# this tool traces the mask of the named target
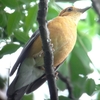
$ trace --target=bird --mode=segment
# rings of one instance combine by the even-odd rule
[[[25,45],[21,52],[12,69],[10,73],[10,77],[17,69],[17,73],[14,79],[7,89],[7,94],[8,100],[20,100],[23,96],[26,92],[26,94],[33,92],[31,91],[34,91],[43,84],[46,80],[46,76],[44,66],[44,62],[43,58],[44,54],[43,52],[41,39],[39,29],[30,37],[30,38],[28,41]],[[54,49],[53,53],[54,57],[54,70],[57,70],[58,68],[64,61],[68,56],[73,49],[75,45],[77,38],[77,25],[80,19],[80,16],[91,7],[82,8],[84,9],[77,8],[73,6],[70,6],[61,11],[58,16],[54,18],[47,23],[47,27],[50,33],[50,36],[51,42],[53,45],[53,49]]]

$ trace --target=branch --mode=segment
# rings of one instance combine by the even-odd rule
[[[39,25],[40,34],[43,46],[44,56],[44,64],[46,75],[48,82],[49,89],[50,95],[51,100],[58,100],[57,91],[55,81],[55,76],[53,66],[53,52],[49,36],[49,32],[47,28],[46,18],[47,8],[47,0],[40,0],[39,5],[38,15],[37,18]]]
[[[74,100],[73,92],[72,91],[72,87],[68,77],[66,78],[63,76],[62,75],[59,71],[58,73],[58,77],[65,83],[67,88],[69,92],[69,96],[68,97],[72,100]]]

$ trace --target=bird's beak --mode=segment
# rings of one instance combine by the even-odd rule
[[[83,13],[92,7],[87,7],[83,9],[78,9],[79,12]]]

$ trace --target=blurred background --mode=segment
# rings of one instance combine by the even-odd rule
[[[78,24],[77,33],[78,33],[77,40],[76,44],[73,50],[65,61],[58,70],[66,77],[69,77],[70,81],[71,86],[72,84],[73,93],[74,97],[78,100],[84,100],[84,98],[88,100],[100,100],[100,0],[49,0],[48,5],[48,9],[47,20],[49,20],[57,16],[62,9],[73,5],[79,8],[84,8],[89,6],[93,6],[86,12],[85,12],[81,18],[81,20]],[[0,100],[6,100],[6,92],[8,85],[13,79],[15,75],[9,78],[9,73],[12,67],[19,55],[23,47],[30,37],[38,28],[38,24],[36,19],[37,15],[38,7],[38,0],[0,0]],[[33,93],[28,95],[26,95],[21,99],[24,100],[49,100],[49,94],[47,82],[46,82],[38,89]],[[68,97],[68,91],[66,88],[65,84],[58,78],[56,81],[58,89],[59,96],[59,100],[70,100]]]

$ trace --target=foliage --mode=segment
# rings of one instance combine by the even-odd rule
[[[96,34],[100,35],[100,30],[99,25],[96,21],[97,16],[94,10],[91,7],[91,9],[87,11],[87,16],[85,20],[81,20],[78,25],[78,36],[76,44],[72,52],[66,60],[61,66],[59,69],[60,72],[64,74],[64,76],[68,76],[70,79],[73,86],[73,93],[75,98],[78,99],[84,93],[86,93],[91,96],[93,93],[98,92],[98,97],[96,98],[100,98],[100,93],[99,88],[100,90],[100,84],[96,85],[94,79],[89,79],[87,76],[95,70],[90,68],[92,67],[89,65],[93,63],[92,62],[89,57],[87,53],[92,50],[92,41]],[[30,34],[34,33],[34,32],[38,27],[37,21],[36,20],[38,8],[38,4],[37,4],[36,0],[0,0],[0,40],[0,44],[4,43],[5,44],[1,47],[0,48],[0,57],[2,58],[4,55],[13,53],[14,52],[21,46],[23,46],[28,40],[30,36]],[[49,5],[48,11],[47,20],[49,20],[57,16],[61,9],[57,3],[56,3],[52,0],[50,0]],[[57,80],[57,84],[60,90],[64,90],[66,88],[64,84],[64,83],[59,80]],[[60,99],[60,100],[64,100],[66,97],[61,96]],[[10,12],[5,9],[6,8],[10,9]]]
[[[7,80],[6,78],[2,78],[0,75],[0,90],[2,90],[5,86],[5,84]]]

